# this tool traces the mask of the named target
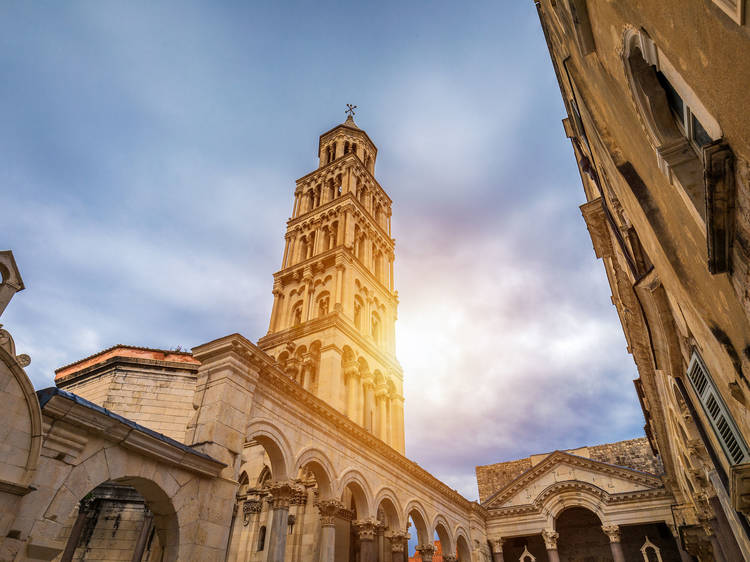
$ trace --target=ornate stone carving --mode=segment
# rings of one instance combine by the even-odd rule
[[[503,551],[503,539],[501,538],[497,538],[495,539],[490,539],[489,541],[492,551],[492,553],[502,553]]]
[[[374,540],[376,528],[379,522],[369,517],[368,519],[356,520],[351,523],[357,533],[359,540]]]
[[[606,524],[601,527],[603,532],[609,539],[611,543],[618,543],[621,541],[621,537],[620,526],[613,524]]]
[[[12,357],[13,357],[20,367],[24,368],[30,364],[31,360],[29,355],[24,354],[16,355],[15,344],[11,334],[6,330],[2,329],[2,324],[0,324],[0,346]]]
[[[405,542],[410,539],[410,534],[406,532],[400,531],[395,531],[386,535],[386,537],[389,541],[391,545],[391,550],[395,553],[399,553],[404,552],[404,548]]]
[[[321,500],[317,505],[320,514],[321,524],[323,526],[334,526],[336,517],[339,516],[343,508],[343,504],[337,500]]]
[[[453,555],[449,555],[443,554],[442,559],[443,557],[443,562],[457,562],[457,556]]]
[[[262,500],[258,499],[254,499],[252,500],[248,500],[243,503],[243,526],[248,526],[251,516],[255,513],[260,513],[262,509]]]
[[[282,481],[280,482],[273,482],[269,485],[268,490],[273,499],[273,509],[279,509],[284,508],[288,509],[291,498],[294,492],[294,488],[289,481]]]
[[[434,545],[430,544],[425,545],[418,545],[415,550],[420,553],[423,561],[428,562],[432,559],[432,557],[436,549]]]
[[[557,550],[557,540],[559,537],[559,533],[558,533],[552,529],[544,529],[541,534],[545,544],[546,550]]]

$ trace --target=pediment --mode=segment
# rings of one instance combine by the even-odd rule
[[[661,480],[656,476],[630,469],[601,462],[560,451],[556,451],[511,482],[488,499],[483,506],[490,508],[499,508],[533,504],[547,490],[559,483],[566,483],[578,482],[593,488],[599,489],[609,495],[653,490],[664,487]]]

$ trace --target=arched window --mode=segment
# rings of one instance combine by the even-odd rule
[[[662,562],[662,558],[660,553],[660,549],[646,537],[646,539],[640,550],[642,554],[644,562]]]
[[[326,292],[321,295],[318,299],[318,317],[321,317],[327,315],[329,311],[329,294]]]
[[[353,143],[351,152],[355,154],[356,156],[357,152],[357,144],[355,143]]]
[[[302,236],[300,239],[299,244],[298,258],[297,261],[303,261],[307,259],[308,247],[308,241],[306,236]]]
[[[260,527],[259,531],[257,547],[257,551],[263,551],[265,546],[266,531],[266,527],[265,525]]]
[[[362,320],[362,314],[363,304],[361,299],[359,296],[355,296],[354,309],[354,323],[356,328],[361,330],[362,326],[361,324]]]
[[[337,244],[338,222],[336,221],[334,222],[333,222],[330,228],[330,244],[329,249],[336,248]]]
[[[349,153],[350,147],[349,143],[347,140],[344,145],[344,153],[345,155]]]
[[[291,326],[297,326],[302,323],[302,313],[303,301],[298,301],[300,302],[296,303],[292,310],[291,319]]]
[[[336,159],[337,142],[333,142],[332,145],[332,161]]]
[[[332,160],[332,154],[330,145],[326,147],[326,164],[330,163]]]
[[[371,320],[371,334],[376,343],[380,343],[380,319],[377,313],[373,312]]]
[[[631,29],[626,32],[623,53],[627,75],[634,100],[639,112],[650,142],[654,148],[659,166],[673,185],[677,186],[681,195],[696,219],[701,222],[706,220],[706,189],[704,185],[704,149],[722,137],[722,132],[719,124],[703,105],[698,97],[667,58],[646,33],[640,30]]]

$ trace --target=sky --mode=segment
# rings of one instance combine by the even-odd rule
[[[532,1],[238,2],[164,2],[5,2],[0,7],[0,249],[12,249],[25,283],[0,320],[15,338],[17,352],[32,356],[27,370],[37,390],[52,385],[54,369],[118,343],[159,348],[189,348],[236,331],[254,341],[266,334],[272,301],[272,273],[280,268],[285,224],[292,210],[294,180],[316,169],[318,136],[345,119],[345,103],[358,105],[356,120],[378,146],[376,177],[393,200],[392,232],[396,240],[395,280],[400,299],[396,352],[404,369],[406,455],[470,499],[478,499],[474,467],[545,452],[642,436],[643,419],[632,384],[637,372],[626,346],[602,264],[597,261],[578,206],[585,201],[573,154],[561,124],[564,108]]]

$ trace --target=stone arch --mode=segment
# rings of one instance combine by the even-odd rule
[[[307,447],[301,451],[297,457],[295,464],[295,475],[300,469],[307,468],[314,474],[317,484],[321,499],[331,499],[333,495],[333,484],[335,477],[335,472],[331,463],[326,455],[319,449],[312,447]]]
[[[341,497],[348,486],[352,492],[357,512],[357,516],[361,519],[373,516],[372,511],[372,506],[374,505],[372,493],[366,480],[358,470],[351,468],[344,471],[339,479],[338,490],[338,496]]]
[[[406,527],[405,522],[402,523],[401,511],[400,503],[396,495],[390,488],[384,487],[379,490],[375,498],[375,509],[376,515],[382,506],[383,511],[388,519],[388,528],[392,530],[402,530]]]
[[[270,420],[257,419],[248,426],[246,436],[248,440],[254,440],[262,446],[268,455],[271,463],[271,470],[274,480],[286,480],[292,472],[290,462],[294,458],[291,452],[292,450],[283,434]]]
[[[0,475],[4,481],[28,490],[36,471],[42,446],[42,417],[38,399],[30,380],[16,358],[14,342],[10,334],[5,330],[0,329],[0,378],[5,379],[8,375],[3,371],[10,371],[9,381],[2,381],[5,390],[4,407],[12,409],[19,413],[25,409],[27,416],[15,415],[11,422],[15,434],[28,433],[28,444],[22,447],[9,446],[0,465]],[[11,274],[5,273],[4,280]]]
[[[458,527],[456,531],[456,550],[458,562],[471,562],[472,559],[469,539],[467,533],[462,527]]]
[[[433,541],[432,535],[429,533],[427,523],[428,519],[424,508],[418,500],[413,499],[407,503],[405,511],[405,521],[408,521],[409,517],[411,517],[415,527],[419,544],[424,545],[431,545]]]
[[[455,550],[454,538],[450,530],[450,527],[445,517],[441,514],[437,514],[433,520],[432,525],[433,532],[437,533],[439,539],[444,553],[453,554]]]
[[[189,557],[191,537],[180,534],[180,530],[191,523],[175,508],[175,504],[187,504],[187,498],[196,495],[195,480],[180,487],[166,468],[151,460],[128,452],[117,446],[101,450],[73,468],[59,487],[44,515],[45,527],[54,521],[60,533],[65,531],[80,501],[90,492],[103,483],[111,481],[128,485],[136,489],[143,498],[154,516],[154,526],[163,550],[163,560],[171,562]],[[38,529],[34,525],[31,535],[49,532]]]
[[[583,507],[595,513],[602,521],[606,520],[604,512],[604,499],[608,496],[607,492],[592,484],[575,481],[563,481],[550,485],[540,493],[535,503],[539,503],[542,510],[550,520],[554,520],[566,509],[570,507]]]

